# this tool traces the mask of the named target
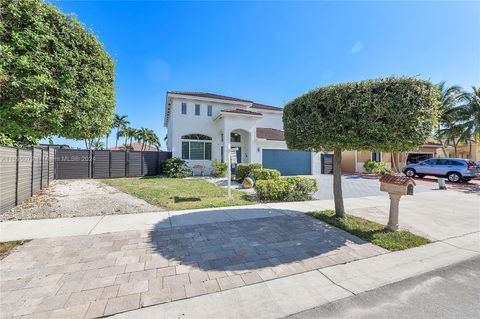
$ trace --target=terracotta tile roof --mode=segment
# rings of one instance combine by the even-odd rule
[[[169,91],[169,93],[182,95],[186,95],[200,97],[207,98],[211,98],[234,101],[241,102],[253,103],[252,101],[248,100],[231,97],[222,95],[215,94],[204,92],[189,92],[173,91]]]
[[[415,181],[413,179],[406,176],[395,175],[389,174],[385,174],[378,180],[382,183],[394,184],[397,185],[406,186],[410,184],[416,185]]]
[[[262,109],[267,110],[272,110],[281,111],[282,109],[283,108],[271,106],[257,103],[254,102],[252,106],[252,108]]]
[[[262,113],[251,111],[243,109],[239,109],[238,108],[234,109],[229,109],[221,110],[222,113],[233,113],[249,115],[257,115],[262,116]]]
[[[285,139],[284,135],[284,131],[276,129],[270,128],[256,128],[257,138],[261,138],[269,140],[280,141],[284,141]]]
[[[141,151],[142,149],[142,144],[140,143],[132,143],[132,148],[130,149],[129,147],[127,150],[135,151]],[[110,147],[106,149],[108,150],[126,150],[125,145],[121,145],[117,147]],[[145,145],[143,151],[158,151],[156,147]]]
[[[262,109],[266,110],[270,110],[281,111],[282,109],[283,108],[257,103],[250,100],[242,99],[237,98],[223,95],[215,94],[204,92],[189,92],[173,91],[169,91],[169,93],[183,95],[193,96],[207,98],[212,98],[226,100],[241,102],[252,103],[252,108]]]

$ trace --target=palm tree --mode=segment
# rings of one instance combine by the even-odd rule
[[[449,141],[453,138],[452,133],[458,133],[458,128],[454,127],[458,120],[458,114],[456,110],[461,96],[462,96],[462,89],[458,86],[454,86],[448,87],[445,82],[440,82],[437,86],[441,93],[440,106],[440,114],[441,112],[439,123],[435,133],[435,137],[441,145],[444,156],[448,158],[448,154],[446,150],[446,145],[447,147]]]
[[[116,140],[115,147],[117,147],[119,138],[122,136],[124,135],[119,133],[121,132],[120,131],[127,127],[130,123],[127,119],[127,116],[125,115],[119,116],[121,115],[115,114],[112,123],[112,128],[116,129]]]
[[[462,137],[469,145],[469,155],[470,159],[472,155],[472,142],[476,142],[480,140],[480,88],[476,88],[475,86],[472,86],[472,92],[466,92],[461,95],[459,99],[463,102],[457,109],[461,119],[462,124],[464,131]]]
[[[150,135],[150,131],[152,131],[146,128],[142,127],[138,130],[137,129],[137,134],[136,136],[138,140],[138,141],[142,143],[142,147],[141,150],[143,151],[145,147],[145,144],[149,142],[151,136]]]
[[[100,140],[96,140],[91,143],[91,148],[95,150],[100,150],[104,149],[104,144]]]

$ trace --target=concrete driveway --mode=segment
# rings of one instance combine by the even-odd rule
[[[373,196],[385,196],[387,199],[388,194],[379,190],[380,186],[378,179],[370,177],[351,175],[342,175],[342,189],[344,198],[355,198]],[[317,176],[309,176],[316,178],[319,190],[314,195],[315,198],[320,200],[333,199],[333,175],[322,174]],[[431,191],[437,185],[420,185],[417,183],[415,190],[416,193],[426,192]]]

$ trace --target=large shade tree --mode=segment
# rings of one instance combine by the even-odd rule
[[[0,135],[19,143],[33,143],[39,139],[54,135],[81,140],[90,140],[105,135],[108,131],[112,122],[114,106],[114,63],[98,39],[71,15],[65,15],[54,6],[39,0],[0,0]]]
[[[284,108],[283,120],[287,145],[291,149],[314,151],[334,151],[334,192],[336,217],[343,217],[344,211],[341,184],[341,161],[342,151],[349,150],[358,150],[392,152],[404,152],[413,150],[419,147],[427,140],[438,121],[439,90],[429,82],[413,78],[403,77],[399,78],[391,77],[390,78],[370,80],[333,85],[312,90],[288,103]]]

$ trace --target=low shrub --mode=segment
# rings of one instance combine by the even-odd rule
[[[298,201],[307,200],[311,199],[311,194],[317,192],[318,188],[316,179],[309,178],[307,177],[292,176],[288,177],[282,177],[286,180],[293,185],[293,189],[287,196],[286,201]]]
[[[211,164],[211,176],[216,177],[226,177],[227,169],[227,163],[216,161],[212,161]]]
[[[248,164],[241,163],[237,165],[236,169],[236,173],[235,173],[237,181],[242,182],[247,177],[251,176],[251,172],[255,169],[259,169],[261,168],[261,164],[260,163],[256,163]]]
[[[364,163],[364,168],[366,172],[371,173],[378,174],[382,174],[382,175],[390,171],[386,165],[386,163],[384,162],[378,162],[370,160],[369,160]]]
[[[256,181],[263,180],[267,180],[278,179],[281,175],[280,171],[273,169],[254,169],[251,173],[251,178],[252,176],[255,180]]]
[[[258,180],[255,185],[255,189],[259,200],[274,201],[294,201],[307,200],[311,199],[311,194],[318,190],[317,184],[315,179],[310,179],[306,177],[279,177],[279,178],[267,180]]]
[[[191,174],[191,170],[190,169],[187,165],[185,161],[179,158],[170,158],[165,161],[165,163],[163,169],[164,174],[168,177],[173,178],[184,178],[190,175]]]

